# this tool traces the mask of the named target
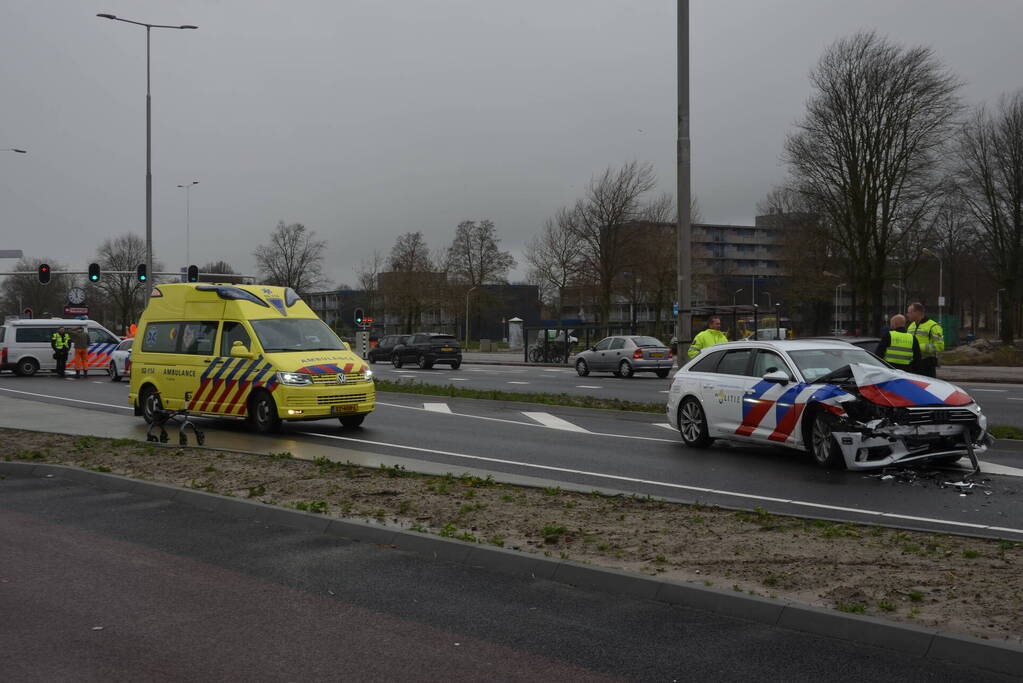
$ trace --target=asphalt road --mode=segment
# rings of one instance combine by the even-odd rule
[[[592,373],[586,377],[579,377],[572,367],[557,368],[541,367],[464,364],[457,370],[452,370],[447,366],[437,366],[427,371],[408,365],[397,371],[389,364],[380,362],[372,366],[374,373],[381,378],[393,381],[412,381],[446,386],[452,384],[469,389],[501,390],[511,392],[562,393],[658,403],[666,400],[672,378],[661,379],[652,373],[639,373],[633,378],[618,378],[609,373]],[[962,387],[979,403],[993,425],[1011,425],[1023,427],[1023,384],[961,383]]]
[[[464,399],[446,400],[403,394],[380,394],[377,410],[359,430],[343,430],[332,420],[285,425],[285,436],[294,441],[388,457],[431,463],[453,473],[478,468],[501,475],[531,477],[553,484],[572,484],[580,488],[619,491],[662,498],[746,508],[760,506],[772,512],[1023,539],[1023,451],[1005,447],[985,453],[982,485],[964,493],[940,484],[962,479],[963,471],[940,471],[912,483],[863,473],[820,470],[805,453],[780,448],[737,446],[722,442],[708,450],[686,449],[660,416],[539,406],[524,410],[522,405]],[[126,386],[102,380],[65,380],[42,377],[0,381],[0,395],[24,401],[39,401],[64,405],[68,411],[94,410],[125,416],[124,430],[135,429],[140,422],[126,405]],[[249,432],[243,422],[204,420],[208,445],[224,445],[232,436]],[[282,450],[268,437],[265,450]]]
[[[28,681],[419,680],[426,681],[499,680],[900,681],[1010,680],[961,666],[921,660],[889,651],[692,610],[435,561],[383,547],[236,518],[138,494],[102,491],[60,480],[12,475],[0,481],[0,610],[0,641],[4,642],[3,679],[9,683]]]

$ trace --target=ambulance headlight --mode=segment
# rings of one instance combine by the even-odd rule
[[[373,377],[373,371],[368,369],[367,369],[364,376],[367,381],[371,380]]]
[[[277,372],[277,378],[280,383],[284,385],[297,386],[309,385],[313,383],[310,375],[305,373],[287,372]]]

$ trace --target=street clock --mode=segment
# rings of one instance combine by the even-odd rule
[[[76,287],[69,290],[68,295],[68,300],[71,305],[81,305],[85,303],[86,299],[86,293],[84,289]]]

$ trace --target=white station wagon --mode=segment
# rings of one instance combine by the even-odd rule
[[[669,422],[678,429],[686,446],[704,449],[715,439],[784,446],[809,451],[820,465],[830,468],[869,469],[923,460],[952,463],[969,454],[976,468],[975,454],[984,451],[993,441],[986,431],[987,420],[976,403],[964,390],[946,382],[897,370],[865,350],[840,341],[808,340],[804,341],[734,342],[709,347],[682,367],[674,376],[666,409]]]

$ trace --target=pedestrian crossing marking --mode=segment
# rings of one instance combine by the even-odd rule
[[[538,422],[542,425],[550,428],[581,433],[589,433],[589,430],[583,428],[559,417],[553,415],[545,412],[522,412],[523,415]]]
[[[424,409],[431,412],[448,413],[452,412],[449,406],[445,403],[430,403],[428,402],[423,404]]]

